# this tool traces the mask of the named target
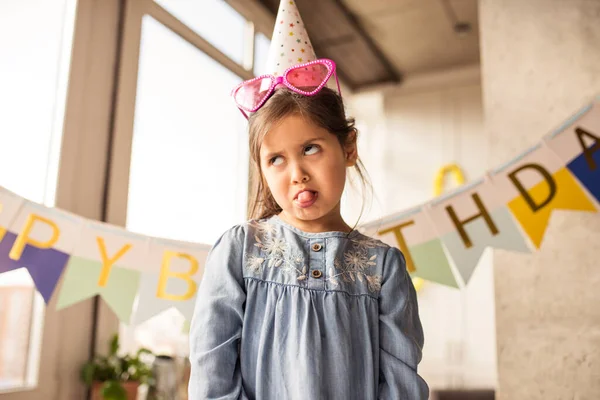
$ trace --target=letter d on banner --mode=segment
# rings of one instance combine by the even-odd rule
[[[515,186],[519,191],[530,208],[535,213],[550,203],[556,194],[557,188],[556,182],[550,173],[540,165],[538,164],[529,163],[524,165],[509,173],[508,176]],[[538,203],[517,178],[518,173],[527,169],[533,170],[540,173],[547,185],[548,191],[546,198]],[[541,183],[536,186],[536,194],[540,194],[544,190],[540,187]]]
[[[542,145],[533,149],[523,157],[499,172],[494,180],[501,191],[506,194],[508,207],[536,248],[540,247],[553,210],[559,209],[581,211],[596,211],[595,207],[571,173],[557,156],[548,146]]]

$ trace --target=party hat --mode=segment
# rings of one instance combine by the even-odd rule
[[[288,68],[300,64],[315,60],[316,56],[295,2],[292,0],[281,0],[273,33],[266,66],[266,72],[279,77]]]

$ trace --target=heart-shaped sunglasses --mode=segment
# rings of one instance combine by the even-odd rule
[[[267,75],[263,75],[243,82],[234,88],[231,94],[237,106],[245,117],[248,118],[248,113],[252,113],[258,111],[268,99],[279,85],[283,85],[293,91],[306,96],[312,96],[319,92],[327,83],[332,74],[335,76],[339,95],[341,96],[340,87],[336,72],[336,63],[329,59],[318,59],[313,61],[294,66],[287,69],[281,76]]]

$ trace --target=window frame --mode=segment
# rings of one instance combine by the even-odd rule
[[[225,1],[247,20],[244,32],[244,57],[241,64],[237,63],[153,0],[125,1],[123,29],[121,45],[122,49],[119,63],[115,101],[114,133],[112,137],[111,152],[111,160],[108,171],[108,187],[106,201],[106,222],[115,225],[125,227],[127,219],[128,197],[136,101],[143,17],[149,16],[173,32],[224,67],[244,80],[253,78],[254,52],[254,45],[256,29],[255,21],[259,15],[264,15],[258,20],[267,21],[273,29],[274,17],[265,17],[269,13],[257,3],[250,7],[243,2]],[[109,331],[119,331],[119,322],[114,314],[100,301],[97,322],[97,331],[103,330],[98,335],[105,338]],[[249,183],[252,175],[251,167],[249,170]],[[261,27],[267,25],[258,23]]]
[[[125,226],[126,218],[128,185],[142,17],[148,14],[244,80],[252,78],[254,32],[259,31],[269,36],[275,19],[257,2],[226,1],[247,20],[243,66],[236,63],[152,0],[71,0],[77,2],[75,17],[68,87],[65,107],[59,171],[55,196],[57,208],[69,211],[89,219],[107,222],[114,225]],[[106,343],[119,326],[119,321],[110,308],[97,296],[62,310],[55,310],[58,296],[54,296],[45,309],[39,354],[32,354],[30,358],[39,358],[37,387],[0,391],[1,400],[85,398],[88,390],[78,378],[80,366],[95,354],[106,353]]]
[[[72,0],[76,2],[68,84],[63,119],[61,148],[54,206],[92,220],[104,220],[104,198],[106,169],[109,162],[107,153],[98,149],[108,149],[112,128],[113,89],[115,82],[114,66],[117,59],[121,2],[101,0]],[[0,392],[1,400],[21,400],[86,398],[87,389],[78,377],[80,366],[89,359],[95,349],[93,342],[100,343],[103,352],[109,332],[96,330],[96,315],[110,312],[106,306],[94,299],[89,299],[62,310],[56,310],[57,294],[60,289],[60,283],[48,305],[39,302],[44,314],[43,321],[32,321],[42,338],[39,348],[30,348],[29,361],[38,364],[29,378],[37,382],[35,386],[15,388]]]

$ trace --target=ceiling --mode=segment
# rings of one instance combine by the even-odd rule
[[[296,3],[318,57],[332,58],[336,63],[339,75],[350,88],[355,90],[378,84],[399,83],[407,75],[424,72],[436,71],[479,63],[479,34],[477,0],[297,0]],[[256,0],[275,18],[280,0]]]

